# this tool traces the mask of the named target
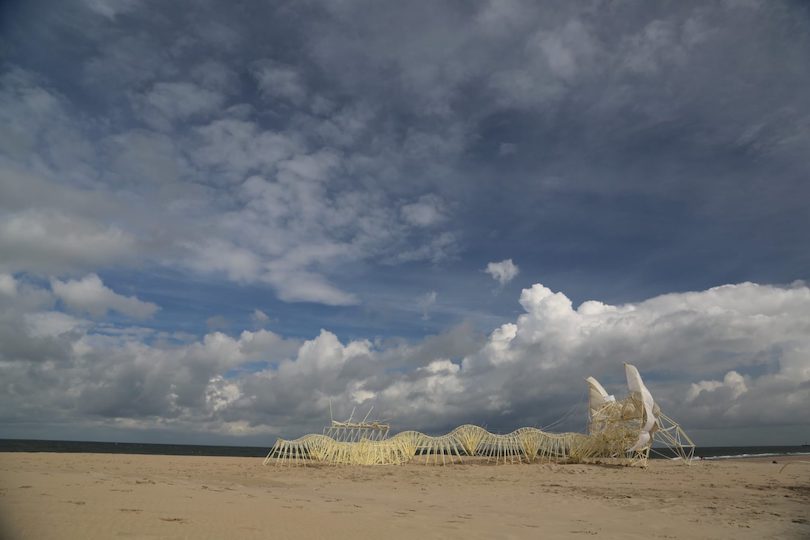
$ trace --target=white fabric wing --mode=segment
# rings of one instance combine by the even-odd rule
[[[594,414],[607,403],[611,403],[616,401],[614,395],[609,395],[601,384],[594,377],[589,377],[585,379],[589,386],[589,417],[593,418]]]
[[[657,420],[654,414],[655,404],[654,400],[651,394],[644,384],[636,367],[630,364],[625,364],[625,368],[628,387],[631,392],[637,392],[640,396],[644,409],[646,420],[642,427],[638,440],[630,450],[633,451],[642,449],[649,444],[651,437],[650,433],[656,424]]]

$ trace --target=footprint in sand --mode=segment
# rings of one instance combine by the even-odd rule
[[[187,523],[187,520],[183,518],[171,517],[161,517],[160,520],[168,522],[181,523]]]

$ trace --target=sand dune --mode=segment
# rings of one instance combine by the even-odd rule
[[[810,538],[810,466],[796,465],[778,473],[785,460],[734,460],[696,463],[690,467],[655,460],[647,470],[584,465],[458,465],[439,467],[412,465],[365,468],[333,466],[291,468],[261,467],[261,459],[87,454],[0,453],[0,537],[4,539],[189,538],[546,538],[598,536],[602,538]]]

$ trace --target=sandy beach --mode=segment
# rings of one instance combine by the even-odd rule
[[[704,461],[688,466],[654,460],[647,470],[590,465],[501,465],[467,464],[442,467],[416,465],[373,467],[263,467],[261,459],[251,458],[92,454],[0,453],[0,536],[4,539],[213,538],[576,538],[594,536],[605,538],[810,538],[810,465],[798,464],[779,470],[789,459]]]

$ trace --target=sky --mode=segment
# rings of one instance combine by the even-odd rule
[[[582,432],[586,427],[585,377],[593,376],[618,397],[626,395],[623,362],[636,364],[659,405],[702,445],[802,444],[810,441],[810,215],[810,6],[805,2],[741,0],[720,2],[562,1],[285,1],[27,0],[0,3],[0,424],[0,437],[258,445],[322,430],[332,405],[339,419],[357,410],[391,422],[393,431],[417,429],[437,434],[466,422],[505,432],[524,425]]]

